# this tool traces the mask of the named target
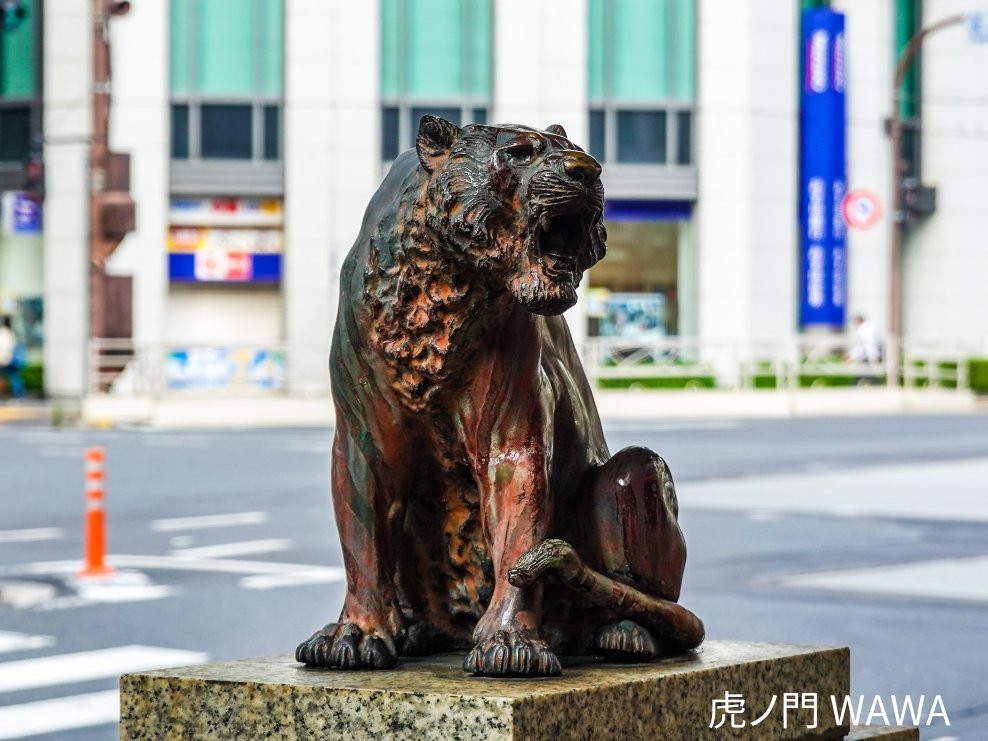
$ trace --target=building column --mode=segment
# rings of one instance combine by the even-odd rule
[[[759,341],[780,341],[792,336],[797,324],[798,266],[797,219],[798,109],[798,4],[753,0],[724,3],[713,0],[698,1],[698,99],[696,133],[699,174],[699,198],[694,218],[697,244],[698,333],[702,341],[733,340],[745,345]]]
[[[133,3],[127,15],[113,17],[110,23],[111,36],[113,87],[110,127],[110,146],[112,150],[131,154],[131,192],[136,202],[136,230],[127,235],[107,263],[107,273],[133,276],[133,340],[136,345],[158,345],[163,342],[168,293],[166,238],[168,222],[170,138],[169,73],[169,20],[168,3]]]
[[[877,194],[885,212],[883,218],[869,230],[847,229],[848,287],[848,319],[859,313],[868,317],[884,337],[888,322],[890,279],[890,251],[891,165],[890,142],[885,133],[884,121],[889,116],[894,53],[893,20],[894,2],[858,3],[848,0],[834,0],[833,9],[847,14],[846,47],[848,78],[846,87],[848,116],[847,132],[848,190],[865,188]]]
[[[285,0],[285,104],[284,115],[285,205],[285,261],[283,287],[289,392],[306,394],[325,393],[329,386],[327,363],[338,298],[338,275],[344,258],[356,238],[366,205],[378,185],[381,174],[379,131],[379,19],[378,2],[358,3],[339,0]]]
[[[44,17],[44,126],[45,198],[43,218],[45,330],[44,355],[46,393],[54,397],[80,397],[85,391],[88,338],[88,164],[88,142],[91,130],[92,20],[90,0],[59,0],[46,3]]]
[[[496,64],[492,123],[519,123],[541,129],[554,123],[562,125],[573,142],[585,148],[589,146],[588,86],[587,78],[588,52],[587,3],[569,0],[498,0],[494,5],[494,57]],[[580,286],[578,303],[565,314],[577,349],[582,356],[587,333],[586,298],[587,277]],[[566,18],[565,32],[560,32],[560,18]]]

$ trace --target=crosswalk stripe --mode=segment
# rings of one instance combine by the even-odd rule
[[[263,539],[259,540],[237,542],[214,545],[176,549],[170,553],[174,556],[189,558],[226,558],[282,551],[290,549],[292,544],[290,540],[284,539]]]
[[[103,691],[47,700],[36,701],[0,708],[0,739],[14,739],[103,724],[117,723],[119,719],[119,699],[117,690]]]
[[[156,531],[163,532],[170,532],[184,530],[255,524],[262,524],[268,521],[267,513],[260,511],[250,511],[246,512],[213,515],[160,519],[152,521],[151,528]]]
[[[0,653],[29,650],[49,647],[54,645],[55,641],[53,637],[44,635],[35,635],[6,631],[0,631]]]
[[[0,530],[0,543],[41,541],[59,539],[63,534],[62,528],[33,528],[31,529],[7,530]]]
[[[0,693],[114,677],[124,673],[202,663],[208,660],[207,653],[138,645],[129,645],[114,648],[94,650],[0,663]]]

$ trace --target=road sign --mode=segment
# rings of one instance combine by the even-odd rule
[[[968,31],[969,39],[971,43],[980,44],[988,44],[988,11],[972,12],[965,15],[965,21]]]
[[[877,223],[882,215],[881,206],[878,196],[872,191],[864,189],[856,189],[847,193],[841,204],[841,212],[844,223],[853,228],[860,229],[869,229]]]

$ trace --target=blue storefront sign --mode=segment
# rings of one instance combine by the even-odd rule
[[[30,194],[19,191],[10,191],[3,194],[0,212],[0,220],[4,234],[12,236],[27,235],[41,235],[41,221],[42,211],[41,204],[38,198]]]
[[[841,212],[841,205],[846,192],[846,124],[844,15],[826,8],[805,10],[802,16],[803,79],[801,99],[800,142],[800,251],[801,255],[800,322],[802,328],[817,327],[844,328],[846,315],[847,272],[845,227]]]

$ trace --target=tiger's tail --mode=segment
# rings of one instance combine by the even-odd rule
[[[694,613],[675,602],[647,594],[626,584],[612,579],[588,567],[569,543],[558,539],[548,539],[523,554],[508,573],[509,582],[516,587],[529,586],[550,572],[588,603],[606,608],[623,618],[634,620],[651,631],[656,638],[663,639],[680,650],[688,650],[699,646],[705,636],[704,624]]]

